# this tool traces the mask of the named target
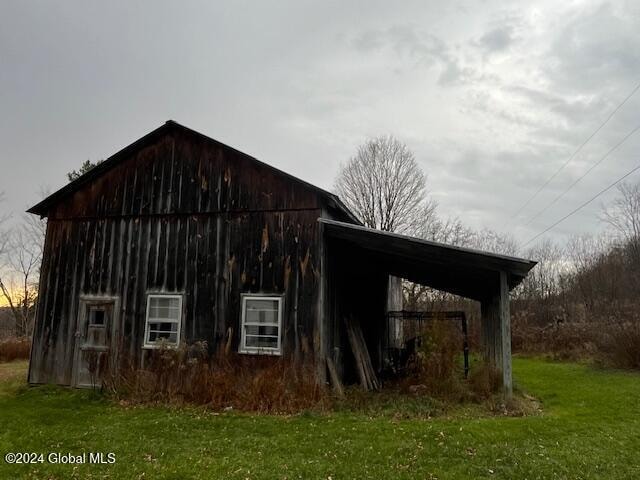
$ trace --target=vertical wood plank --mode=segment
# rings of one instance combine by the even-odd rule
[[[512,396],[512,366],[511,343],[510,305],[508,281],[506,272],[500,271],[500,278],[499,307],[500,328],[501,354],[501,363],[503,379],[503,387],[507,396]]]
[[[481,303],[481,328],[484,359],[501,371],[504,394],[509,397],[512,393],[512,370],[511,347],[510,313],[508,280],[506,272],[500,272],[496,291],[492,296]]]

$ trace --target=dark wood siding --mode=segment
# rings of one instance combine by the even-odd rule
[[[284,175],[280,175],[251,158],[239,152],[180,131],[174,131],[135,153],[130,159],[119,164],[84,187],[61,201],[49,212],[49,218],[65,218],[175,214],[263,211],[304,210],[321,208],[319,195],[301,182],[296,182]]]
[[[177,131],[144,148],[53,207],[50,212],[43,264],[30,372],[30,382],[70,384],[80,295],[114,296],[119,298],[118,352],[134,360],[140,358],[144,332],[146,297],[149,292],[183,293],[183,340],[207,340],[213,350],[230,328],[237,347],[241,292],[285,293],[284,350],[287,355],[299,347],[303,336],[312,344],[317,324],[320,276],[320,240],[318,219],[322,211],[322,201],[316,192],[269,169],[238,152]]]

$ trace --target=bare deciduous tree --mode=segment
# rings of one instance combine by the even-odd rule
[[[37,285],[43,245],[46,222],[30,215],[26,215],[21,218],[22,222],[11,231],[4,229],[0,232],[0,293],[10,308],[15,324],[15,332],[17,336],[24,336],[30,334],[32,328],[37,294]],[[0,223],[6,224],[6,214]]]
[[[517,241],[511,235],[498,232],[484,227],[482,230],[475,232],[471,247],[474,248],[485,251],[505,255],[516,256],[518,253],[520,248]]]
[[[418,165],[412,152],[401,142],[390,136],[381,136],[368,141],[359,148],[355,156],[342,166],[335,183],[336,192],[361,220],[367,226],[381,230],[412,234],[423,224],[425,218],[433,217],[437,205],[427,194],[425,175]]]
[[[342,166],[335,183],[335,190],[342,199],[366,226],[386,231],[418,235],[418,230],[427,228],[435,218],[436,202],[429,198],[426,187],[426,176],[417,163],[413,154],[408,147],[392,136],[382,136],[370,140],[358,148],[357,154]],[[403,282],[398,278],[389,276],[388,309],[395,310],[402,310],[402,298]]]
[[[5,296],[2,292],[7,291],[6,285],[8,270],[7,262],[8,258],[9,240],[9,233],[6,227],[6,223],[9,217],[9,215],[5,213],[0,213],[0,300]],[[4,193],[0,191],[0,204],[2,204],[4,199]],[[5,304],[3,300],[0,304]]]
[[[459,218],[449,218],[443,219],[436,215],[434,210],[433,215],[425,219],[414,232],[417,237],[441,243],[463,247],[471,247],[474,243],[475,233],[469,228],[465,226]]]
[[[3,228],[9,216],[5,213],[0,213],[0,259],[6,252],[8,241],[8,232]],[[4,200],[4,192],[0,192],[0,205]],[[0,267],[2,265],[0,262]]]
[[[597,259],[606,254],[613,246],[612,240],[603,235],[597,236],[586,234],[572,236],[568,241],[566,251],[567,259],[571,264],[576,273],[581,274],[592,269]]]
[[[614,228],[615,231],[627,241],[638,241],[640,238],[640,183],[634,185],[627,183],[623,183],[617,187],[619,194],[610,205],[604,208],[601,217],[604,221]]]
[[[559,295],[561,288],[561,276],[569,267],[566,261],[566,253],[564,249],[549,239],[545,240],[527,250],[524,255],[528,258],[535,258],[538,264],[528,275],[522,283],[522,289],[523,293],[527,298],[542,301],[553,297]]]
[[[610,262],[607,261],[607,254],[615,248],[612,240],[604,236],[578,235],[570,238],[566,247],[567,260],[570,264],[572,269],[568,286],[575,301],[583,305],[585,311],[593,312],[599,299],[606,289],[610,293],[611,289],[606,287],[611,281],[615,281],[617,276],[612,274]],[[613,300],[609,293],[608,300]]]
[[[10,303],[16,322],[16,335],[25,336],[31,333],[38,293],[38,286],[39,270],[41,262],[45,222],[33,216],[25,216],[12,236],[9,263],[13,271],[14,285],[10,292],[3,292]]]
[[[633,278],[637,285],[640,286],[640,275],[637,270],[640,270],[640,183],[635,184],[623,183],[618,186],[618,195],[609,206],[604,208],[602,214],[601,218],[612,227],[624,243],[629,256],[628,261],[630,265],[635,271]]]

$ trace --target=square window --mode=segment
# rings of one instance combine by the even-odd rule
[[[281,348],[282,303],[283,296],[269,296],[244,294],[242,298],[241,337],[240,353],[281,355]]]
[[[144,346],[150,348],[158,347],[162,345],[172,347],[178,347],[180,340],[180,335],[182,315],[182,296],[178,295],[154,295],[148,295]]]
[[[104,327],[106,323],[106,318],[105,311],[103,307],[95,306],[89,306],[89,325],[93,327]]]

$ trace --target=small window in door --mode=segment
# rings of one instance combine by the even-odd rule
[[[84,339],[83,344],[83,348],[101,348],[108,347],[110,341],[111,317],[113,310],[113,302],[107,303],[100,301],[86,304],[86,318],[83,335]]]
[[[91,305],[89,308],[89,326],[94,327],[104,327],[106,322],[105,313],[105,308],[101,306]]]

